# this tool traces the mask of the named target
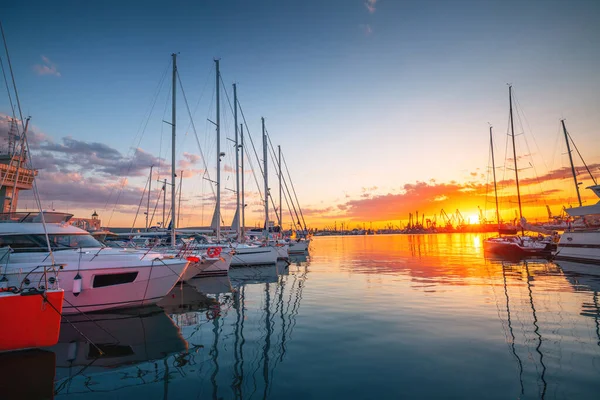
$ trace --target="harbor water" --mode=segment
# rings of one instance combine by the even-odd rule
[[[53,396],[57,399],[339,399],[453,398],[494,399],[596,399],[600,390],[600,277],[583,273],[593,268],[570,263],[540,261],[506,262],[484,258],[481,234],[439,234],[318,237],[311,242],[310,254],[293,257],[290,265],[231,269],[229,277],[198,279],[177,287],[155,307],[67,317],[62,322],[60,344],[48,349],[5,355],[0,360],[0,380],[4,393],[21,393],[28,382],[39,382],[34,397]]]

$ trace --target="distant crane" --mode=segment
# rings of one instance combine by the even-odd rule
[[[442,220],[444,224],[446,230],[451,230],[453,229],[452,218],[446,213],[444,209],[441,209],[440,213],[440,217]]]
[[[482,209],[478,206],[479,214],[479,223],[481,224],[485,224],[487,221],[485,217]]]
[[[465,225],[465,221],[462,215],[459,210],[460,209],[456,209],[455,216],[457,224],[457,228],[460,228],[464,226]]]

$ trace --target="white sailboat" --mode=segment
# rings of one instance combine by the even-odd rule
[[[595,205],[574,207],[565,209],[568,214],[573,217],[582,217],[589,226],[575,230],[565,231],[560,238],[555,255],[556,260],[566,260],[587,263],[600,264],[600,200]],[[587,188],[593,191],[596,196],[600,197],[600,185],[594,185]]]
[[[552,246],[551,236],[539,241],[537,237],[523,235],[518,235],[502,236],[486,238],[483,242],[483,247],[485,252],[498,256],[508,258],[541,257],[550,255]],[[517,162],[512,101],[512,86],[509,85],[509,109],[513,156],[516,187],[517,194],[519,215],[521,223],[521,230],[524,231],[527,225],[522,210]]]
[[[600,201],[593,205],[587,206],[583,206],[579,190],[579,185],[572,157],[569,136],[563,119],[561,122],[566,142],[574,184],[576,190],[579,206],[565,209],[568,215],[581,218],[582,224],[576,225],[574,224],[563,233],[559,241],[555,255],[555,259],[589,263],[600,264]],[[596,196],[600,197],[600,186],[586,165],[586,168],[594,184],[588,187]],[[573,142],[576,150],[578,149]]]

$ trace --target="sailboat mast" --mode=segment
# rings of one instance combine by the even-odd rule
[[[162,228],[165,228],[166,210],[166,186],[167,182],[165,178],[163,181],[163,185],[162,189],[163,193],[163,211],[162,224]]]
[[[567,147],[567,151],[569,156],[570,164],[573,178],[576,190],[578,201],[580,208],[582,205],[582,203],[580,195],[579,186],[577,180],[576,173],[573,162],[571,150],[568,135],[565,124],[564,119],[562,119],[561,122],[566,143]]]
[[[176,56],[178,56],[174,53],[172,54],[173,60],[172,92],[172,119],[171,123],[172,127],[172,150],[171,183],[171,246],[175,246],[175,240],[176,194],[175,192],[176,188],[175,182],[176,176],[175,170],[176,152],[176,81],[177,75]]]
[[[235,136],[235,151],[236,175],[235,173],[236,181],[236,209],[235,214],[238,219],[237,220],[235,230],[236,228],[236,237],[239,242],[240,236],[239,211],[240,205],[240,195],[239,162],[239,157],[238,134],[238,120],[237,93],[237,86],[234,82],[233,86],[234,102],[234,114]]]
[[[184,171],[182,169],[181,172],[179,187],[178,205],[178,209],[179,211],[177,215],[177,223],[176,227],[179,228],[180,217],[181,211],[181,205],[182,187],[182,183],[183,175]]]
[[[263,149],[263,156],[264,182],[265,204],[265,234],[267,240],[268,238],[268,231],[269,209],[268,205],[269,201],[268,175],[267,164],[267,142],[264,117],[261,117],[262,127]]]
[[[245,209],[244,188],[244,184],[245,180],[244,175],[244,143],[243,124],[240,124],[240,132],[241,164],[241,215],[242,237],[243,242],[245,238]]]
[[[520,190],[517,163],[516,150],[514,128],[513,112],[512,103],[512,87],[513,86],[509,85],[509,102],[510,118],[511,132],[513,152],[514,164],[516,183],[518,201],[519,211],[519,217],[521,218],[523,217],[522,212]]]
[[[220,137],[220,79],[219,60],[215,58],[216,72],[216,125],[217,145],[216,143],[217,151],[217,181],[216,204],[216,211],[215,209],[217,223],[216,230],[216,235],[218,242],[220,239],[220,226],[221,222],[220,207],[221,198],[220,187],[220,176],[221,167],[220,169],[221,160]]]
[[[149,215],[150,205],[151,187],[152,177],[153,165],[151,165],[150,170],[149,180],[148,193],[147,202],[146,221],[146,231],[148,231],[149,225]]]
[[[496,213],[498,228],[500,227],[499,205],[498,203],[497,184],[495,168],[494,148],[493,139],[492,126],[490,126],[490,145],[491,151],[492,165],[494,182],[495,200],[496,209]]]
[[[279,182],[279,214],[278,223],[280,227],[281,230],[283,226],[282,223],[282,181],[281,160],[281,148],[279,144],[278,146],[278,160]]]

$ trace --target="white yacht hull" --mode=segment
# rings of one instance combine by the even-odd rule
[[[82,252],[70,250],[54,252],[55,263],[64,265],[58,273],[59,286],[65,291],[63,314],[73,314],[119,308],[135,307],[154,304],[167,294],[184,273],[189,262],[181,259],[160,259],[151,255],[145,259],[141,253],[90,250]],[[23,287],[37,286],[37,282],[44,282],[43,270],[38,266],[51,264],[46,252],[32,257],[32,253],[22,255],[17,253],[12,255],[6,273],[9,286]],[[81,286],[75,282],[78,274],[81,279]]]
[[[252,265],[265,265],[274,264],[277,262],[278,252],[275,247],[269,246],[263,246],[259,247],[236,247],[231,263],[231,267],[240,267]]]
[[[277,259],[280,260],[288,260],[289,258],[289,248],[290,246],[286,244],[287,245],[280,245],[275,247],[275,248],[277,251]]]
[[[197,262],[190,262],[190,263],[181,277],[179,281],[184,281],[186,282],[200,274],[209,267],[213,264],[219,260],[217,259],[204,259]]]
[[[588,263],[600,264],[600,230],[596,230],[594,231],[587,231],[565,232],[563,233],[557,246],[557,250],[554,257],[558,260],[563,260]]]
[[[304,240],[296,242],[290,243],[289,248],[289,253],[303,253],[307,251],[308,251],[308,247],[310,242],[307,240]]]
[[[216,276],[227,276],[230,268],[231,264],[233,258],[231,254],[224,249],[220,254],[218,259],[206,259],[215,261],[212,263],[205,269],[195,276],[197,278]]]

